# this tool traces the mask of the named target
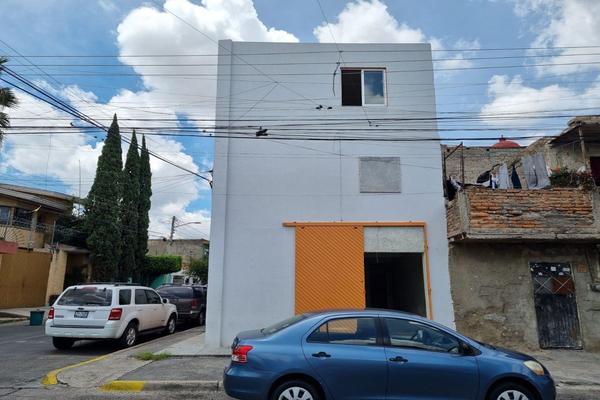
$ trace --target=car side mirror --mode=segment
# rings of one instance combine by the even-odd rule
[[[163,298],[162,301],[163,304],[165,304],[169,303],[169,300],[167,298]]]

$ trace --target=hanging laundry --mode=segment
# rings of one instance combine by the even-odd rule
[[[499,168],[497,182],[498,180],[498,188],[501,189],[508,189],[509,187],[509,180],[508,169],[506,164],[502,164]]]
[[[525,181],[528,189],[536,189],[538,182],[535,170],[534,161],[531,156],[526,156],[522,158],[523,169],[525,177]]]
[[[535,167],[535,171],[537,179],[537,188],[542,189],[550,186],[551,184],[548,174],[548,169],[543,153],[536,153],[533,157]]]
[[[511,175],[511,177],[512,187],[515,189],[522,189],[522,185],[519,177],[516,170],[516,168],[513,164]]]

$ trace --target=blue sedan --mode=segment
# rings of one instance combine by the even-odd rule
[[[532,400],[555,400],[555,386],[548,370],[532,357],[478,342],[432,321],[410,314],[384,310],[351,310],[301,314],[267,328],[239,333],[233,342],[231,362],[224,372],[224,388],[229,396],[243,400],[334,400],[429,399]]]

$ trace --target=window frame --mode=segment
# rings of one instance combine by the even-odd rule
[[[134,293],[132,289],[119,289],[118,294],[118,305],[132,305],[132,301],[134,300]],[[127,293],[125,292],[129,292],[129,303],[121,303],[121,293]]]
[[[319,321],[315,326],[309,330],[305,337],[305,342],[310,344],[323,345],[337,345],[350,346],[373,347],[380,347],[384,346],[383,326],[379,316],[370,316],[338,316]],[[375,343],[371,344],[340,343],[325,342],[319,341],[309,340],[312,335],[316,332],[324,325],[330,322],[338,320],[351,319],[359,319],[361,318],[370,318],[374,320],[375,324],[376,334]]]
[[[464,355],[465,347],[465,342],[460,338],[450,333],[429,324],[422,322],[400,317],[388,316],[380,316],[380,323],[383,334],[383,339],[384,347],[407,350],[422,351],[439,354],[447,354],[453,356],[460,356]],[[446,351],[426,349],[417,348],[417,347],[396,346],[391,343],[390,333],[385,319],[400,320],[410,323],[410,322],[421,325],[449,336],[457,341],[459,349],[458,353],[451,353]]]
[[[148,299],[146,294],[145,289],[141,288],[136,288],[134,289],[133,298],[133,304],[138,305],[149,305]],[[138,291],[141,291],[143,294],[146,301],[145,303],[138,303],[137,300],[137,295]]]
[[[340,106],[347,107],[387,107],[388,103],[387,98],[387,67],[353,67],[349,66],[341,68],[341,70],[360,70],[360,79],[361,101],[361,105],[344,105],[342,100],[343,98],[342,89],[343,85],[342,84],[342,73],[340,73]],[[364,76],[364,71],[378,71],[382,72],[383,76],[383,96],[384,102],[381,104],[369,104],[365,103]]]
[[[158,304],[162,304],[162,297],[155,291],[151,289],[144,289],[148,303],[146,304],[154,305]],[[156,303],[150,302],[150,298],[148,294],[149,293],[150,293],[156,296],[158,300]]]

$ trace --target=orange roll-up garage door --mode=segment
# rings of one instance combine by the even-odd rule
[[[299,313],[326,309],[347,308],[365,308],[364,261],[364,235],[362,226],[344,225],[296,225],[295,254],[296,259],[295,286],[295,312]]]

